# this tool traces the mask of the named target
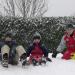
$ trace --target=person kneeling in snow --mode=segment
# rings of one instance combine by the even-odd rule
[[[26,52],[24,48],[23,47],[23,46],[17,44],[15,40],[13,40],[13,38],[12,33],[8,32],[8,34],[7,32],[3,40],[1,41],[0,42],[1,42],[0,45],[2,42],[1,50],[1,54],[2,62],[1,63],[3,67],[8,67],[8,64],[17,65],[18,63],[18,59],[20,58],[22,62],[22,65],[25,65],[26,59],[25,61],[26,57]]]
[[[29,57],[29,62],[36,66],[38,62],[40,65],[43,63],[47,64],[46,63],[46,59],[48,61],[52,61],[50,60],[52,59],[48,58],[48,50],[44,47],[45,46],[41,44],[41,35],[37,32],[36,31],[33,37],[33,44],[29,45],[31,46],[27,49],[27,57]]]
[[[60,44],[57,49],[52,55],[52,57],[56,57],[58,53],[64,52],[62,51],[65,49],[66,49],[64,53],[63,54],[62,60],[63,59],[67,59],[65,60],[71,59],[72,54],[75,53],[75,30],[72,24],[68,24],[66,27],[65,35],[62,37]]]

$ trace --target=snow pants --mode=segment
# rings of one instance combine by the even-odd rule
[[[25,48],[24,50],[23,46],[20,45],[20,46],[15,47],[16,55],[17,55],[16,58],[17,56],[16,60],[18,61],[19,59],[22,55],[22,54],[26,53]],[[7,45],[3,45],[5,46],[2,46],[1,50],[2,58],[3,60],[3,55],[6,54],[8,54],[8,58],[9,57],[11,56],[10,51],[11,50],[9,46]],[[12,51],[13,51],[13,50],[12,49]],[[12,58],[10,58],[10,59],[11,59]]]

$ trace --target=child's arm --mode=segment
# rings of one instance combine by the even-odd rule
[[[53,61],[49,58],[48,57],[48,53],[49,53],[47,48],[43,45],[41,46],[43,47],[41,47],[44,53],[44,57],[45,57],[47,61],[51,62]]]
[[[55,49],[57,50],[53,52],[52,57],[55,58],[56,58],[57,54],[60,53],[65,49],[66,45],[64,38],[66,36],[63,36],[59,45],[57,49]]]
[[[45,57],[48,57],[48,50],[42,43],[42,46],[41,47]]]
[[[27,52],[27,56],[28,58],[30,54],[33,49],[33,47],[35,46],[31,45],[28,47],[26,54]]]
[[[64,39],[65,36],[63,36],[59,45],[56,51],[61,52],[66,48],[66,43]]]

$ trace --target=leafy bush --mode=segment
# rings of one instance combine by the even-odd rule
[[[74,22],[75,18],[73,17],[44,17],[41,19],[40,20],[36,19],[26,20],[22,18],[18,18],[4,17],[0,17],[0,37],[2,37],[2,34],[3,36],[6,32],[11,31],[12,31],[15,39],[16,39],[19,44],[22,44],[26,49],[30,43],[31,43],[33,39],[31,38],[33,38],[33,34],[37,31],[41,34],[42,38],[42,42],[47,46],[48,49],[49,47],[50,51],[56,49],[59,43],[61,38],[64,33],[63,24],[64,26],[64,24],[69,22],[75,24],[75,20]],[[61,23],[62,25],[60,25]]]

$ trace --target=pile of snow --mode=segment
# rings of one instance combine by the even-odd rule
[[[9,65],[9,68],[3,68],[0,64],[0,75],[75,75],[75,60],[66,60],[68,61],[60,59],[60,57],[63,55],[59,54],[56,59],[54,58],[52,58],[52,61],[54,62],[48,62],[47,65],[41,66],[33,66],[31,65],[27,67],[23,68],[22,68],[20,64],[17,66],[13,66]],[[51,57],[51,54],[50,55]]]

